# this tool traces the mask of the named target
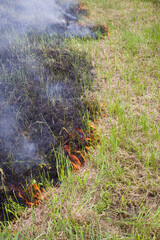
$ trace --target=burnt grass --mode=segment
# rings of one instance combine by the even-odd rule
[[[62,130],[65,129],[69,132],[73,132],[82,127],[82,122],[87,106],[85,106],[85,88],[89,88],[93,78],[91,73],[92,65],[87,59],[84,53],[75,51],[69,47],[68,41],[62,41],[57,38],[53,39],[47,36],[39,37],[33,35],[26,39],[21,39],[21,42],[13,44],[0,52],[0,203],[0,220],[4,219],[4,210],[10,196],[14,200],[17,198],[20,203],[25,204],[22,199],[18,199],[18,188],[24,188],[31,183],[31,177],[38,182],[42,182],[42,176],[50,180],[55,184],[58,182],[55,151],[61,145],[65,142],[68,137],[67,132]]]

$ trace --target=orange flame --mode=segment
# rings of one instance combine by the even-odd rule
[[[63,148],[63,150],[67,153],[72,165],[73,165],[74,169],[77,170],[81,167],[82,163],[81,162],[77,156],[78,153],[78,155],[82,161],[83,162],[85,162],[85,158],[83,154],[85,149],[86,152],[88,152],[92,143],[93,145],[95,141],[94,140],[96,135],[98,137],[96,133],[95,132],[95,128],[94,130],[92,129],[90,133],[84,132],[82,129],[78,128],[78,135],[75,133],[70,133],[66,130],[69,136],[70,137],[73,139],[71,140],[75,140],[74,142],[74,146],[72,145],[72,141],[70,141],[71,139],[69,139],[63,144],[65,144]],[[78,149],[76,150],[72,150],[75,149],[75,144]],[[89,137],[85,135],[90,135]],[[71,154],[74,152],[76,154]],[[77,139],[78,136],[78,141],[75,139]]]
[[[72,166],[73,164],[74,169],[78,171],[79,169],[79,168],[75,163],[71,161]]]
[[[80,3],[78,8],[76,9],[79,11],[84,11],[90,14],[92,13],[90,9],[89,9],[87,4],[83,3]]]
[[[107,35],[109,38],[110,34],[108,26],[105,25],[104,27],[106,32],[107,32]]]
[[[42,199],[42,192],[37,185],[38,184],[33,184],[26,189],[26,191],[20,186],[19,188],[14,186],[12,183],[10,187],[13,190],[18,192],[18,194],[19,198],[23,199],[25,203],[29,206],[33,205],[34,206],[38,204],[38,200]],[[32,203],[31,200],[30,202],[28,198],[32,199]],[[28,191],[28,195],[27,193]]]
[[[87,4],[81,3],[78,9],[79,10],[88,10],[88,8]]]
[[[82,165],[80,161],[75,155],[71,154],[71,151],[69,146],[67,145],[65,145],[63,149],[64,149],[64,152],[65,150],[68,154],[69,159],[70,159],[72,164],[76,170],[77,170],[77,167],[75,168],[75,163],[73,162],[76,162],[80,167]]]

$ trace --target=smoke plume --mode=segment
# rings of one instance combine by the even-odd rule
[[[41,157],[38,155],[45,141],[46,146],[45,150],[50,148],[49,143],[55,144],[55,140],[52,135],[48,125],[43,125],[45,121],[40,125],[40,131],[45,130],[45,134],[42,136],[35,131],[35,133],[30,136],[25,135],[25,126],[29,126],[30,122],[33,127],[35,123],[32,114],[34,113],[37,119],[36,125],[39,122],[43,121],[39,116],[39,112],[41,111],[40,102],[46,103],[43,108],[47,118],[52,111],[53,114],[53,107],[49,107],[51,100],[48,100],[54,97],[56,100],[61,95],[67,96],[67,91],[64,95],[64,84],[60,83],[48,83],[48,88],[45,93],[41,91],[41,81],[40,76],[44,74],[44,71],[41,72],[40,67],[33,54],[28,53],[27,47],[24,47],[23,51],[17,47],[20,39],[27,38],[32,35],[39,36],[46,34],[52,38],[56,35],[69,37],[73,36],[82,37],[88,36],[92,33],[89,28],[81,26],[77,23],[78,18],[73,9],[73,2],[67,1],[61,1],[61,5],[58,1],[52,0],[0,0],[0,167],[5,164],[6,159],[11,160],[14,164],[14,170],[17,174],[22,168],[24,169],[32,166],[31,160],[36,164],[41,163]],[[52,123],[58,124],[63,126],[61,122],[55,123],[56,121],[52,119]],[[32,102],[31,95],[35,102],[35,106],[31,106]],[[47,113],[47,106],[50,112]],[[27,46],[31,46],[29,42]]]
[[[57,1],[53,0],[31,0],[27,1],[23,0],[1,0],[0,3],[0,45],[1,47],[12,42],[12,41],[17,39],[17,37],[26,34],[30,34],[31,32],[35,32],[71,36],[82,36],[82,37],[90,35],[91,31],[87,27],[79,26],[77,23],[77,17],[75,13],[71,9],[71,2],[67,1],[60,5]]]

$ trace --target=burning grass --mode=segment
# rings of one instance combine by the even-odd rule
[[[3,44],[0,54],[1,59],[0,66],[1,77],[0,88],[0,162],[1,176],[0,181],[1,201],[2,203],[0,211],[5,208],[3,202],[7,201],[6,193],[10,195],[12,199],[17,199],[29,205],[37,203],[39,196],[33,193],[37,188],[33,181],[40,182],[43,186],[44,179],[53,180],[55,186],[58,182],[55,152],[58,146],[61,145],[65,153],[69,158],[74,169],[78,170],[83,163],[85,159],[82,152],[83,147],[87,152],[89,147],[93,143],[94,139],[93,132],[86,132],[86,127],[83,121],[86,111],[91,119],[94,111],[93,105],[91,113],[91,106],[86,104],[85,100],[85,91],[92,87],[93,74],[91,73],[92,65],[87,59],[86,54],[75,51],[69,47],[69,41],[61,38],[67,35],[70,37],[74,35],[79,36],[95,37],[99,36],[99,31],[107,33],[108,29],[105,27],[91,27],[77,25],[77,15],[86,13],[88,11],[84,4],[80,4],[66,9],[57,19],[61,23],[52,24],[49,22],[44,26],[47,28],[42,30],[40,26],[34,25],[31,32],[31,23],[29,19],[27,28],[22,25],[23,30],[26,35],[21,38],[10,43]],[[13,29],[17,38],[19,38],[19,35],[14,28],[14,24],[10,24],[10,18],[7,18],[6,23],[3,20],[2,25],[6,25],[6,29],[0,40],[3,42],[3,35],[10,37],[9,32]],[[54,38],[44,34],[52,31],[54,27]],[[16,6],[8,5],[8,9],[14,11]],[[68,129],[70,140],[62,129]],[[84,29],[88,32],[84,35],[82,34]],[[59,33],[59,37],[55,37],[55,33]],[[24,14],[27,6],[24,5]],[[60,19],[64,20],[63,24]]]
[[[1,201],[6,198],[5,192],[22,199],[30,206],[32,202],[28,200],[28,195],[33,201],[39,199],[39,193],[37,185],[29,185],[25,192],[24,188],[32,175],[32,180],[40,181],[42,175],[48,176],[50,180],[53,179],[55,184],[58,180],[56,165],[56,160],[54,154],[55,149],[61,144],[66,143],[64,149],[68,154],[73,166],[78,169],[77,163],[80,166],[83,162],[83,157],[81,154],[81,164],[79,158],[72,154],[68,137],[62,129],[68,129],[71,133],[75,132],[80,133],[82,125],[81,117],[83,118],[82,112],[84,112],[84,101],[80,99],[84,96],[84,89],[88,88],[93,78],[91,72],[92,66],[86,59],[85,55],[75,52],[65,46],[70,42],[58,44],[53,42],[48,36],[40,41],[34,40],[34,48],[30,42],[20,45],[16,45],[1,52],[1,71],[2,80],[0,84],[1,98],[0,129],[1,127],[0,140],[1,178]],[[85,138],[81,131],[81,137],[77,138],[76,146],[81,145],[80,139],[85,141]],[[82,76],[82,69],[86,76],[89,81],[85,82]],[[29,194],[31,190],[36,191],[36,194]],[[74,135],[71,141],[76,140]]]
[[[83,130],[78,128],[77,132],[73,133],[74,132],[70,133],[67,132],[68,136],[68,139],[62,144],[64,145],[63,148],[64,152],[67,153],[68,156],[75,170],[79,170],[79,169],[85,161],[85,159],[84,155],[86,155],[85,152],[88,152],[90,147],[95,145],[95,140],[96,138],[96,143],[98,137],[93,128],[90,129],[90,133],[88,132],[84,133]]]

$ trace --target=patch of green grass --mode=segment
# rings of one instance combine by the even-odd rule
[[[157,24],[154,24],[150,27],[146,27],[148,28],[144,29],[144,33],[146,41],[147,41],[148,45],[150,45],[153,50],[156,48],[158,50],[159,50],[160,44],[160,28],[159,24],[155,23]]]
[[[115,221],[114,227],[119,226],[119,231],[116,236],[122,236],[126,239],[158,239],[159,235],[159,224],[157,216],[159,214],[157,198],[159,189],[157,189],[159,168],[159,135],[157,131],[159,128],[159,119],[158,115],[159,103],[159,55],[159,31],[158,18],[159,20],[158,8],[150,2],[130,1],[119,1],[120,7],[115,7],[110,0],[106,4],[102,11],[104,13],[99,16],[99,9],[104,2],[101,2],[98,8],[95,1],[87,1],[97,14],[98,21],[103,20],[103,23],[111,25],[111,34],[110,41],[102,40],[83,45],[78,41],[82,48],[86,48],[88,52],[92,51],[91,54],[97,70],[97,83],[99,87],[99,97],[106,105],[106,116],[99,126],[99,130],[103,136],[96,154],[93,152],[92,158],[99,171],[100,176],[104,174],[103,179],[101,182],[100,198],[97,202],[97,211],[107,218],[113,223]],[[102,183],[104,181],[115,186],[115,181],[117,188],[106,189]],[[155,205],[155,209],[149,210],[151,205]],[[141,206],[143,206],[143,214],[141,214]],[[154,190],[154,196],[152,199],[152,192]],[[151,219],[155,217],[154,224]],[[155,21],[151,21],[153,16]],[[147,183],[149,177],[150,184]],[[96,17],[93,13],[93,19]]]

